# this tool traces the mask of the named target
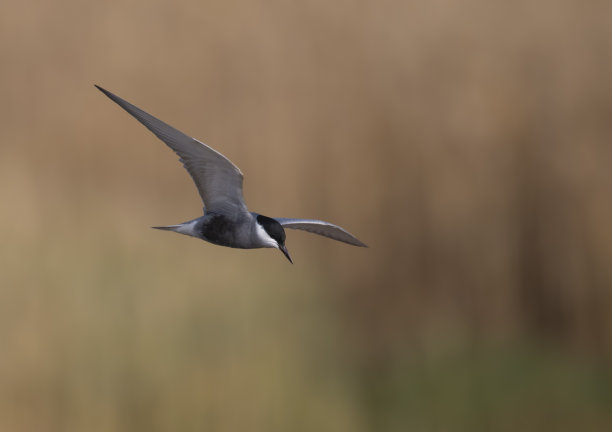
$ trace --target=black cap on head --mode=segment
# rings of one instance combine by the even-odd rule
[[[289,253],[285,245],[285,240],[286,236],[284,230],[282,226],[279,222],[274,219],[261,215],[257,215],[257,223],[262,226],[268,235],[277,242],[279,250],[283,253],[290,262],[293,263]]]
[[[257,215],[257,222],[263,227],[267,234],[275,240],[280,245],[284,245],[286,236],[283,228],[278,221],[272,218],[265,216],[261,215]]]

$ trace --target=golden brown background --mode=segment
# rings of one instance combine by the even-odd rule
[[[567,0],[301,1],[26,1],[6,0],[0,3],[0,263],[0,431],[565,431],[612,431],[612,2]],[[194,187],[175,157],[162,143],[94,88],[96,82],[227,155],[246,173],[245,193],[250,209],[274,216],[322,218],[343,225],[371,246],[365,250],[295,231],[287,233],[294,267],[274,250],[243,251],[217,247],[185,237],[151,230],[150,226],[180,222],[200,215],[201,205]]]

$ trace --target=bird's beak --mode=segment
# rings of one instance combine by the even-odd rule
[[[285,245],[279,245],[279,250],[281,250],[288,260],[293,264],[292,260],[288,251]]]

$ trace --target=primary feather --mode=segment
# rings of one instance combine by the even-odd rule
[[[287,228],[303,230],[356,246],[367,247],[364,243],[359,240],[349,232],[338,226],[321,220],[302,219],[282,218],[275,218],[283,227]]]
[[[230,212],[239,210],[247,211],[243,196],[243,173],[229,159],[205,144],[183,133],[110,92],[96,85],[96,87],[140,122],[171,148],[178,156],[195,183],[205,207],[205,211],[211,212],[220,211]]]

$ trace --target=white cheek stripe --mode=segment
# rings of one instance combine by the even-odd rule
[[[259,239],[264,243],[266,247],[277,248],[278,248],[278,244],[277,243],[265,230],[259,223],[256,223],[256,232]]]

